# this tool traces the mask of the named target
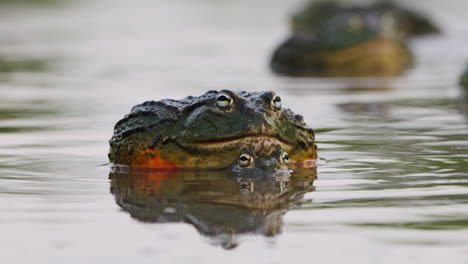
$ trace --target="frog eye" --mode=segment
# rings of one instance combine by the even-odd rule
[[[281,97],[275,95],[272,100],[271,103],[272,107],[276,108],[277,109],[281,109]]]
[[[286,152],[282,151],[282,153],[281,153],[279,158],[281,163],[285,165],[288,165],[290,162],[289,156]]]
[[[228,94],[224,93],[221,93],[217,96],[216,101],[216,105],[221,108],[225,108],[233,104],[233,99]]]
[[[249,166],[249,165],[253,163],[253,156],[251,154],[247,153],[242,153],[239,158],[239,165],[243,167]]]

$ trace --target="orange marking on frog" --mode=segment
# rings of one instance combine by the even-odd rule
[[[171,161],[162,158],[157,150],[142,150],[131,163],[131,167],[144,168],[166,169],[175,170],[180,168],[181,167],[177,164]]]

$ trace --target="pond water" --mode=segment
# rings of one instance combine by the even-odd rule
[[[136,4],[122,1],[82,1],[80,5],[46,0],[36,5],[0,5],[0,234],[0,254],[3,263],[80,263],[84,261],[123,263],[130,261],[141,263],[167,262],[172,263],[283,263],[290,260],[332,263],[468,263],[468,104],[456,82],[468,58],[467,2],[462,0],[430,1],[407,3],[430,14],[443,28],[444,34],[411,42],[417,60],[414,68],[401,77],[392,79],[292,79],[274,76],[267,67],[272,49],[287,36],[287,16],[302,2],[277,0],[241,1],[140,1]],[[117,177],[120,172],[112,172],[107,158],[108,144],[114,125],[133,105],[144,101],[199,95],[210,89],[273,90],[282,96],[284,106],[304,115],[305,121],[315,129],[320,158],[317,169],[297,174],[289,181],[256,181],[245,184],[208,173],[134,175]],[[249,201],[262,201],[246,206]]]

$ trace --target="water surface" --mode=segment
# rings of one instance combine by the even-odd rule
[[[462,96],[456,82],[468,56],[466,21],[464,11],[468,6],[464,1],[427,1],[420,7],[440,22],[445,34],[412,42],[417,60],[415,67],[399,78],[383,80],[311,79],[289,79],[272,75],[267,68],[270,52],[287,34],[286,17],[301,1],[183,1],[143,1],[131,4],[127,1],[93,1],[77,4],[46,1],[39,5],[1,5],[0,10],[0,202],[1,255],[5,263],[76,263],[84,261],[206,263],[232,262],[253,263],[282,263],[293,260],[339,263],[466,263],[468,259],[468,100]],[[108,142],[114,125],[133,105],[149,99],[177,98],[201,94],[210,89],[273,90],[282,96],[284,106],[304,115],[305,121],[316,130],[320,159],[316,172],[297,175],[287,181],[270,179],[252,184],[212,174],[167,175],[144,175],[113,177],[107,160]]]

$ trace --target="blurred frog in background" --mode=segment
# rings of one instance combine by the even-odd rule
[[[368,13],[392,15],[395,21],[396,30],[403,36],[408,37],[412,37],[440,33],[439,27],[428,17],[421,13],[399,6],[391,1],[380,1],[367,6],[361,5],[348,5],[343,3],[343,1],[313,1],[297,12],[293,15],[290,21],[290,27],[293,32],[313,33],[318,32],[321,27],[325,24],[330,17],[343,15],[347,13]]]
[[[382,2],[368,6],[350,5],[345,5],[332,1],[314,2],[293,16],[291,24],[292,32],[291,36],[274,51],[270,64],[272,71],[282,75],[302,77],[308,76],[329,77],[381,77],[401,75],[404,71],[412,65],[413,56],[406,43],[407,37],[439,32],[439,29],[426,18],[412,11],[401,8],[389,2]]]
[[[460,105],[461,111],[465,116],[465,120],[466,119],[468,123],[468,64],[467,64],[464,71],[460,77],[458,81],[458,83],[461,87],[462,89],[460,101]]]
[[[468,91],[468,65],[467,65],[459,80],[459,85],[463,87],[465,90],[465,96],[467,95]]]

